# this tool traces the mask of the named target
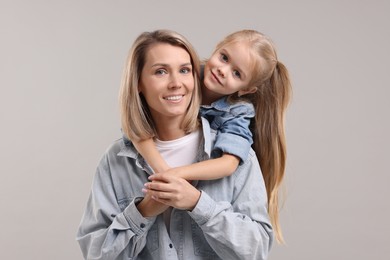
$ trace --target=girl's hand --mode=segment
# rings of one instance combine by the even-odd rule
[[[142,190],[148,195],[149,195],[156,201],[175,208],[183,210],[193,210],[197,203],[200,197],[201,192],[194,187],[186,180],[177,176],[168,174],[154,174],[148,178],[153,182],[149,182],[145,184],[145,189]]]

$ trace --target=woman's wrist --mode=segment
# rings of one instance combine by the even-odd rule
[[[169,207],[165,205],[158,202],[157,202],[150,197],[152,196],[146,195],[136,206],[138,210],[143,217],[151,217],[156,216],[160,214],[165,211],[165,210]]]

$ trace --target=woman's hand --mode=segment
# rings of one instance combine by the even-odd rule
[[[145,184],[145,189],[142,190],[148,195],[149,195],[156,201],[175,208],[183,210],[192,210],[197,203],[200,197],[201,193],[186,180],[177,176],[168,174],[154,174],[148,178],[153,182],[149,182]]]
[[[142,216],[147,217],[157,216],[158,215],[164,212],[168,207],[167,205],[160,203],[155,200],[151,198],[151,195],[146,194],[144,198],[137,206],[138,209]]]

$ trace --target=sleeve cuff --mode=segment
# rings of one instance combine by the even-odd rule
[[[128,205],[123,212],[125,218],[129,224],[130,228],[133,230],[136,235],[141,235],[149,230],[154,223],[156,217],[143,217],[136,206],[136,204],[142,200],[144,198],[140,197],[137,197]]]
[[[218,150],[223,153],[228,153],[236,156],[240,158],[241,159],[240,164],[246,160],[248,156],[251,146],[251,145],[248,141],[248,140],[240,136],[234,134],[224,133],[219,133],[217,136],[216,141],[214,147],[213,156],[215,151],[218,158],[221,154],[214,150]]]
[[[211,217],[214,212],[216,207],[216,203],[208,194],[203,191],[201,191],[201,195],[198,202],[195,207],[192,211],[188,212],[189,214],[198,225],[202,225],[208,221]]]

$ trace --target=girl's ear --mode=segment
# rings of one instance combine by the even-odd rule
[[[257,88],[255,87],[248,87],[250,88],[243,89],[238,91],[238,96],[242,96],[248,94],[252,94],[256,92],[257,90]]]

